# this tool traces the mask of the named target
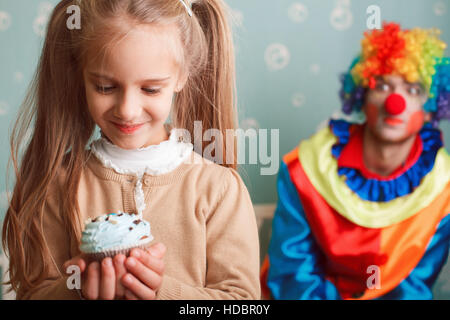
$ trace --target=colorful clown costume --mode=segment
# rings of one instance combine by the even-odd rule
[[[283,157],[277,183],[279,200],[272,224],[272,236],[267,255],[263,265],[261,277],[264,297],[278,299],[431,299],[433,285],[449,254],[450,230],[450,157],[443,146],[441,132],[427,123],[421,130],[404,165],[387,177],[375,175],[364,168],[362,148],[364,125],[350,123],[343,120],[331,120],[328,127],[320,131]]]

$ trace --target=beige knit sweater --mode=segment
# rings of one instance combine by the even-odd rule
[[[250,197],[243,181],[235,170],[223,167],[203,159],[193,151],[192,156],[174,170],[165,174],[154,176],[145,174],[143,180],[146,208],[143,212],[144,219],[150,222],[155,242],[161,242],[168,248],[164,258],[165,266],[162,287],[157,293],[157,299],[260,299],[259,268],[259,243],[255,216]],[[81,176],[78,198],[82,221],[95,216],[120,210],[126,212],[137,212],[133,192],[137,177],[130,175],[116,173],[113,169],[105,167],[95,156],[91,155]],[[60,200],[64,195],[64,190],[55,183],[46,203],[43,225],[45,236],[52,254],[50,275],[42,284],[28,292],[17,292],[17,299],[80,299],[76,290],[69,290],[66,283],[68,275],[61,269],[64,262],[80,253],[77,241],[69,238],[64,230],[60,213]]]

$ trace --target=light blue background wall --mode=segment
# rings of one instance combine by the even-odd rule
[[[311,135],[326,118],[339,109],[338,93],[339,88],[338,75],[347,68],[352,58],[357,54],[361,37],[366,27],[366,8],[370,5],[378,5],[381,9],[382,20],[399,22],[405,27],[439,27],[443,32],[442,39],[450,45],[450,0],[305,0],[301,1],[289,0],[228,0],[235,18],[235,40],[237,52],[237,76],[240,119],[242,128],[280,129],[280,157],[294,147],[300,140]],[[0,0],[0,151],[0,177],[4,177],[9,154],[9,133],[18,108],[37,63],[43,39],[43,34],[50,11],[57,1],[19,0]],[[259,165],[244,165],[243,176],[255,204],[276,202],[276,176],[261,176]],[[0,221],[6,208],[6,188],[4,178],[0,178]],[[450,124],[441,125],[446,141],[450,141]],[[275,48],[271,57],[267,57],[270,48]]]
[[[280,155],[285,154],[298,144],[300,139],[305,138],[315,131],[318,125],[340,107],[338,95],[340,84],[337,76],[347,69],[352,59],[359,50],[361,37],[366,28],[366,10],[369,5],[376,4],[381,8],[381,16],[383,20],[400,22],[404,27],[437,27],[443,31],[442,39],[450,44],[450,1],[400,0],[377,1],[373,0],[344,1],[332,0],[309,0],[299,1],[285,0],[269,1],[247,0],[229,0],[230,5],[236,9],[236,16],[241,18],[242,27],[236,29],[238,80],[239,101],[242,119],[250,118],[249,124],[257,123],[261,128],[278,128],[280,132]],[[261,176],[259,166],[243,166],[251,179],[247,183],[253,199],[257,203],[267,203],[276,201],[276,194],[275,190],[276,176]],[[286,67],[280,70],[271,71],[264,58],[267,48],[275,43],[284,45],[290,54],[290,60]],[[450,127],[448,123],[443,125],[446,141],[450,141]],[[301,14],[302,10],[291,9],[304,6],[308,14]],[[282,50],[278,56],[284,57]],[[284,60],[278,57],[278,63]]]

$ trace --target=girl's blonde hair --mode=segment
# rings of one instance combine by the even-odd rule
[[[94,133],[95,125],[88,111],[82,74],[85,63],[91,54],[105,53],[109,45],[123,37],[135,26],[141,24],[175,24],[178,28],[182,49],[179,58],[182,68],[187,71],[188,80],[183,90],[176,95],[172,117],[172,126],[187,129],[194,138],[194,121],[201,121],[203,130],[218,129],[225,138],[227,129],[235,129],[237,125],[234,52],[231,32],[228,21],[226,4],[221,0],[192,0],[192,18],[179,0],[63,0],[57,4],[51,15],[40,61],[14,127],[10,142],[16,182],[4,221],[2,233],[2,243],[10,258],[9,283],[18,297],[42,283],[49,276],[49,264],[53,261],[42,230],[44,210],[50,187],[63,177],[64,196],[60,200],[62,225],[70,239],[80,240],[81,226],[77,195],[78,183],[89,154],[85,149]],[[69,15],[66,10],[72,5],[78,5],[81,13],[81,29],[70,30],[67,26]],[[236,168],[236,143],[231,150],[227,150],[227,145],[222,142],[223,158],[231,151],[234,159],[232,164],[222,161],[224,166]],[[33,123],[34,130],[28,143],[25,139]]]

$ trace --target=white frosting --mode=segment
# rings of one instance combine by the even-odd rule
[[[92,142],[91,145],[91,151],[100,161],[105,167],[110,168],[120,174],[127,174],[134,175],[138,177],[135,187],[134,194],[137,212],[140,217],[142,217],[142,213],[146,206],[142,186],[142,178],[145,173],[155,176],[165,174],[174,170],[186,159],[190,156],[193,150],[193,144],[178,140],[182,135],[182,130],[172,129],[168,140],[164,141],[157,145],[152,145],[148,147],[130,150],[123,149],[113,144],[103,137]]]

